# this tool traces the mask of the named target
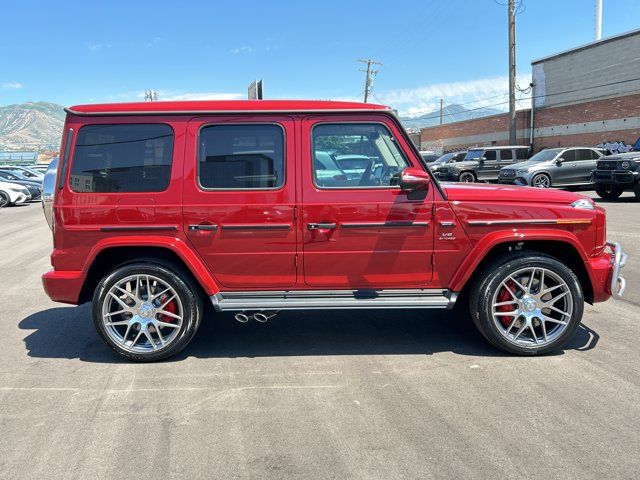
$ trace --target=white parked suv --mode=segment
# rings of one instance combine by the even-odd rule
[[[6,182],[0,182],[0,207],[5,207],[25,203],[31,199],[31,195],[26,187],[14,183]]]

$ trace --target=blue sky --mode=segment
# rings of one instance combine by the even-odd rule
[[[130,0],[45,2],[21,1],[5,2],[2,8],[2,39],[0,43],[0,105],[40,100],[66,104],[138,100],[146,88],[158,89],[161,100],[200,98],[245,98],[247,85],[253,78],[264,78],[266,98],[361,99],[364,76],[356,59],[369,57],[384,62],[376,78],[373,101],[389,104],[406,114],[433,110],[442,96],[446,103],[467,102],[497,96],[470,106],[491,105],[503,101],[507,86],[507,36],[505,0],[342,1],[224,1],[151,2]],[[592,41],[594,36],[595,0],[524,0],[524,10],[517,18],[517,59],[519,80],[524,87],[529,81],[531,60]],[[603,37],[640,28],[640,0],[604,0]]]

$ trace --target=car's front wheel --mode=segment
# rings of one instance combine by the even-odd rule
[[[0,208],[9,206],[11,203],[11,202],[9,195],[5,192],[1,192],[0,190]]]
[[[477,180],[476,179],[475,175],[471,172],[464,172],[460,174],[459,179],[460,182],[471,183],[475,182]]]
[[[531,183],[533,187],[544,188],[550,188],[551,186],[551,180],[549,176],[543,173],[539,174],[536,174],[532,179]]]
[[[620,197],[624,190],[624,188],[618,185],[608,184],[603,184],[597,183],[595,186],[596,193],[603,199],[608,200],[614,200]]]
[[[117,354],[130,360],[141,361],[155,361],[165,359],[181,351],[189,342],[198,328],[203,311],[202,300],[193,282],[186,276],[164,266],[151,263],[137,263],[122,266],[105,276],[96,288],[93,299],[93,318],[94,326],[104,342]]]
[[[583,312],[584,300],[582,289],[578,279],[569,267],[554,258],[541,254],[531,254],[515,257],[504,257],[491,265],[482,273],[472,287],[470,298],[470,308],[473,321],[480,332],[495,346],[510,353],[522,355],[534,355],[543,354],[558,349],[570,339],[580,324]]]

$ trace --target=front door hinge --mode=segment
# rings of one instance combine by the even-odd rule
[[[297,220],[298,216],[298,207],[296,206],[294,206],[294,220]]]
[[[436,216],[436,208],[437,208],[435,203],[432,203],[431,214],[432,212],[432,218],[435,218]]]
[[[294,265],[297,269],[298,265],[298,256],[296,253],[294,256]]]

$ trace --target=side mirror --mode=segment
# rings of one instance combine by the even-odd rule
[[[424,191],[428,190],[431,180],[429,175],[427,172],[417,168],[407,167],[400,174],[399,183],[400,189],[404,192]]]
[[[564,162],[564,158],[558,158],[555,163],[556,163],[557,166],[563,165],[561,164]]]

